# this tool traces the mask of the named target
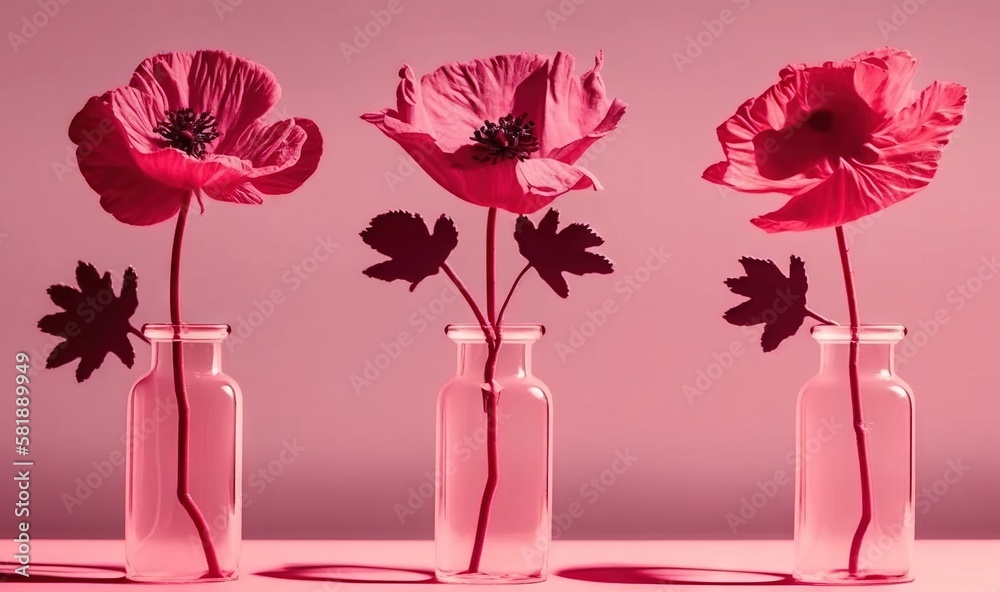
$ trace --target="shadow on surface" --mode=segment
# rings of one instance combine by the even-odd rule
[[[15,568],[20,567],[20,563],[2,562],[0,568],[3,572],[0,576],[0,582],[9,581],[23,583],[47,584],[60,583],[90,583],[94,584],[117,583],[128,583],[125,577],[125,570],[123,566],[103,565],[58,564],[48,563],[32,563],[28,571],[30,577],[25,577],[12,573]]]
[[[269,570],[257,572],[253,575],[265,577],[290,580],[315,581],[328,581],[350,583],[382,583],[413,584],[438,583],[433,571],[415,568],[388,566],[362,565],[314,565],[287,565]]]
[[[685,567],[653,567],[614,565],[594,566],[574,567],[557,570],[554,575],[569,579],[599,583],[634,584],[719,585],[747,586],[762,585],[792,585],[797,584],[790,575],[781,573]]]

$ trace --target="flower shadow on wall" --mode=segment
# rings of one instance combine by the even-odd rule
[[[190,53],[163,53],[144,60],[136,69],[128,85],[92,97],[70,123],[69,136],[74,143],[80,171],[91,188],[100,196],[100,205],[122,223],[146,227],[176,217],[170,268],[170,322],[176,332],[172,346],[173,384],[178,404],[178,452],[177,499],[193,522],[205,553],[206,569],[203,579],[222,579],[231,575],[223,573],[204,517],[189,492],[189,408],[184,376],[183,350],[179,338],[182,325],[179,282],[182,239],[192,198],[205,211],[203,197],[239,204],[262,204],[266,196],[291,193],[315,172],[323,150],[322,137],[316,124],[309,119],[292,118],[269,124],[265,121],[280,97],[280,88],[272,73],[260,65],[222,51],[207,50]],[[109,272],[101,276],[93,265],[81,261],[76,269],[79,290],[58,284],[49,288],[50,298],[65,311],[46,316],[37,324],[42,331],[65,339],[50,354],[45,367],[54,368],[81,359],[75,375],[78,381],[86,380],[111,352],[131,369],[136,356],[127,335],[143,335],[129,322],[138,305],[136,273],[131,267],[125,272],[121,294],[115,297]],[[111,131],[98,136],[97,129]]]

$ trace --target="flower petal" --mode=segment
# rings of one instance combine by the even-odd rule
[[[441,67],[421,79],[421,97],[425,112],[434,125],[433,136],[445,152],[453,152],[470,143],[469,137],[487,120],[494,121],[509,114],[520,115],[526,110],[530,120],[538,123],[545,115],[536,108],[545,102],[547,68],[550,61],[544,56],[528,53],[520,53],[470,61],[465,63],[455,62]]]
[[[780,209],[751,220],[752,223],[770,233],[786,231],[801,231],[833,227],[851,222],[883,208],[877,197],[873,198],[869,192],[878,189],[867,185],[867,180],[856,167],[845,161],[841,161],[840,165],[829,178],[804,193],[793,197]]]
[[[189,52],[174,52],[159,54],[146,59],[135,70],[128,85],[148,96],[158,108],[157,119],[162,119],[165,111],[173,111],[190,107],[190,99],[189,74],[195,53]]]
[[[399,73],[400,80],[397,90],[397,107],[395,116],[402,121],[433,135],[434,131],[434,125],[423,104],[421,88],[412,69],[408,64],[404,64]]]
[[[591,173],[582,167],[571,165],[554,159],[536,158],[517,163],[516,168],[517,178],[523,193],[518,199],[508,199],[502,207],[506,210],[521,214],[529,214],[549,204],[557,197],[572,190],[591,188],[598,190],[602,188],[599,182]]]
[[[102,96],[91,98],[70,124],[69,137],[77,146],[76,155],[80,171],[90,187],[100,195],[101,206],[119,220],[131,225],[151,225],[167,220],[178,212],[185,194],[183,190],[164,186],[144,174],[136,164],[124,127],[115,114],[112,105],[113,91]]]
[[[540,155],[572,163],[597,139],[613,130],[624,113],[626,106],[624,102],[609,98],[600,72],[603,62],[603,51],[597,54],[594,67],[580,78],[574,77],[575,61],[573,55],[560,52],[553,58],[548,77],[548,93],[546,98],[544,120],[539,122]]]
[[[926,88],[919,96],[916,101],[901,111],[891,124],[874,136],[873,141],[891,163],[905,156],[919,156],[927,160],[932,158],[936,162],[955,128],[963,119],[968,96],[968,89],[960,84],[936,81]]]
[[[862,53],[852,57],[851,61],[864,62],[871,64],[879,63],[885,71],[885,82],[878,86],[878,93],[866,95],[861,87],[870,85],[859,85],[859,94],[867,100],[869,105],[876,111],[892,117],[912,99],[913,92],[911,85],[916,73],[917,63],[909,52],[888,47],[884,47],[876,50]],[[875,73],[870,70],[859,70],[863,76]]]
[[[798,109],[793,104],[801,101],[799,96],[807,85],[808,77],[786,68],[779,83],[772,86],[759,97],[745,101],[734,115],[717,128],[717,135],[726,156],[726,161],[717,163],[707,168],[702,175],[708,181],[746,192],[778,192],[795,194],[815,185],[830,174],[830,169],[821,162],[796,174],[782,178],[770,178],[761,172],[759,148],[764,148],[774,155],[781,147],[756,146],[754,141],[761,133],[784,130],[790,119],[801,115],[789,115]]]
[[[397,142],[432,179],[448,191],[467,202],[486,207],[497,207],[517,214],[527,214],[536,211],[567,191],[600,186],[596,179],[585,169],[552,159],[530,158],[522,162],[503,160],[494,164],[476,160],[474,146],[466,145],[454,153],[445,152],[432,137],[385,113],[375,114],[369,113],[363,117]]]
[[[208,189],[229,188],[238,185],[252,173],[252,165],[248,162],[232,156],[213,154],[208,155],[203,159],[197,159],[175,148],[166,148],[155,152],[146,154],[139,152],[135,153],[134,157],[140,169],[149,177],[165,186],[190,191],[204,188]]]
[[[188,106],[197,113],[208,112],[217,118],[217,128],[222,134],[215,151],[227,154],[235,154],[228,149],[231,142],[235,142],[252,123],[266,115],[277,103],[281,94],[281,89],[272,73],[267,68],[224,51],[211,50],[196,52],[191,60],[188,82],[190,93]]]
[[[481,203],[467,198],[462,192],[462,172],[454,167],[452,158],[439,147],[431,135],[393,117],[391,110],[378,113],[365,113],[361,118],[374,125],[387,136],[397,142],[431,178],[445,189],[459,197],[473,203]]]
[[[279,171],[261,176],[255,176],[250,182],[254,188],[262,193],[270,195],[287,194],[301,186],[317,169],[323,150],[323,138],[317,125],[312,120],[301,118],[293,118],[294,124],[306,134],[305,140],[300,147],[298,158],[294,163]]]
[[[547,157],[567,163],[573,163],[583,156],[587,149],[600,139],[610,134],[616,130],[619,122],[627,109],[627,105],[622,101],[615,99],[609,108],[604,119],[588,134],[561,147],[555,148],[548,153]]]
[[[131,147],[138,151],[149,153],[163,149],[169,144],[163,137],[153,131],[157,126],[159,121],[163,119],[163,114],[155,98],[131,87],[123,87],[107,93],[115,116],[126,133],[126,137]]]
[[[812,190],[793,198],[781,209],[753,220],[754,224],[769,232],[823,228],[841,225],[876,212],[911,196],[929,184],[937,170],[938,163],[954,129],[962,121],[967,100],[967,88],[956,83],[936,82],[923,91],[916,102],[899,113],[893,124],[872,139],[878,157],[872,164],[844,161],[830,178]]]

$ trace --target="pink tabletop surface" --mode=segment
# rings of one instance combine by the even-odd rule
[[[804,590],[810,587],[791,583],[787,574],[792,552],[791,541],[558,541],[553,544],[550,577],[546,582],[528,586],[529,590],[655,590],[659,592],[745,590]],[[349,590],[401,590],[410,584],[426,584],[418,590],[491,588],[496,591],[496,586],[453,586],[432,582],[433,544],[429,541],[301,541],[254,540],[245,542],[240,580],[213,585],[223,590],[339,592]],[[119,590],[128,583],[123,580],[123,541],[111,540],[44,540],[33,543],[31,577],[10,576],[11,566],[4,564],[3,591],[33,584],[31,590]],[[882,589],[931,592],[1000,592],[1000,541],[920,540],[916,548],[916,582]],[[174,589],[179,585],[161,585],[156,590]],[[839,588],[852,591],[866,587]]]

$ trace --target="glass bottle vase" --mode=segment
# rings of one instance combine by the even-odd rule
[[[545,580],[551,534],[551,441],[552,409],[549,389],[532,374],[531,347],[544,333],[543,326],[504,324],[494,379],[501,391],[495,405],[488,403],[483,393],[488,348],[480,325],[449,325],[445,332],[458,346],[458,373],[441,388],[437,404],[437,457],[435,540],[436,546],[436,575],[440,581],[467,583],[525,583]],[[491,455],[495,462],[495,486],[491,500],[488,500]],[[496,440],[491,443],[490,421],[494,422]]]
[[[855,430],[855,406],[852,398],[849,368],[852,343],[850,326],[818,325],[811,331],[821,348],[820,372],[804,385],[798,398],[795,518],[795,578],[802,582],[822,584],[879,584],[912,581],[911,569],[914,538],[914,414],[912,390],[893,370],[893,346],[906,335],[902,325],[861,325],[857,340],[857,373],[862,431]],[[870,521],[866,528],[861,528],[865,497],[870,501]],[[868,495],[862,486],[863,467],[867,469]]]
[[[152,343],[152,367],[133,387],[128,404],[126,460],[126,573],[130,580],[154,582],[219,581],[237,579],[241,542],[242,401],[240,389],[234,380],[221,371],[221,345],[229,333],[228,325],[159,324],[143,326],[143,333]],[[175,368],[179,369],[183,390],[176,389]]]

